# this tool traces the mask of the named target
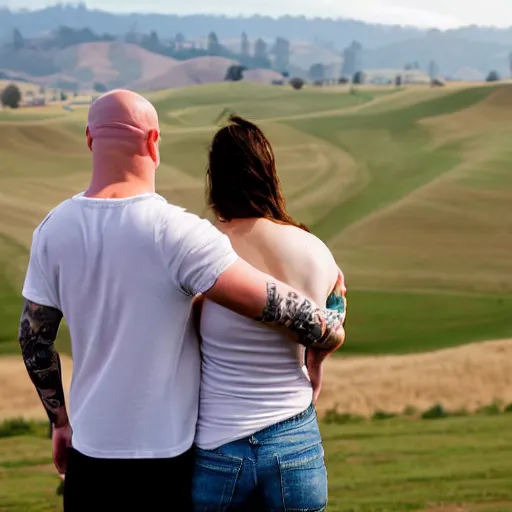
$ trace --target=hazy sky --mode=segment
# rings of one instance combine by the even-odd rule
[[[86,4],[91,8],[96,8],[118,12],[138,12],[145,11],[182,14],[195,13],[218,13],[232,15],[261,13],[274,16],[284,14],[331,17],[348,17],[368,21],[445,28],[471,24],[503,26],[512,26],[512,0],[330,0],[160,0],[86,0]],[[33,9],[55,4],[56,0],[0,0],[0,5],[16,8],[28,8]]]

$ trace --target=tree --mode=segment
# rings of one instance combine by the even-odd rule
[[[402,75],[398,74],[395,78],[395,86],[397,87],[401,87],[402,85],[403,80]]]
[[[309,70],[309,76],[312,81],[316,83],[325,81],[325,66],[321,63],[316,63],[311,66]]]
[[[293,89],[298,90],[302,89],[305,84],[305,82],[302,78],[294,77],[289,82]]]
[[[105,84],[96,82],[93,86],[94,91],[98,92],[99,93],[104,93],[108,90]]]
[[[249,57],[250,55],[250,46],[247,34],[244,32],[242,33],[241,44],[241,55],[244,57]]]
[[[495,70],[491,70],[493,71],[490,71],[486,79],[487,82],[492,82],[499,81],[500,79],[500,77],[497,71]]]
[[[362,51],[362,45],[355,40],[351,45],[344,50],[343,55],[342,76],[353,76],[357,71],[362,69],[362,61],[361,57]]]
[[[437,64],[434,60],[431,60],[429,64],[429,77],[432,79],[436,78],[439,72],[439,68]]]
[[[17,85],[13,84],[10,84],[2,91],[0,101],[4,107],[9,107],[14,109],[18,108],[21,100],[21,92]]]
[[[183,46],[186,40],[184,35],[180,32],[178,33],[177,33],[174,39],[174,45],[175,49],[180,50]]]
[[[13,32],[13,49],[15,50],[19,50],[25,47],[25,43],[24,39],[19,29],[15,28]]]
[[[227,70],[225,78],[225,81],[239,81],[243,80],[244,76],[243,74],[246,69],[248,69],[244,66],[238,65],[231,65]]]
[[[259,38],[258,38],[255,43],[254,48],[254,57],[258,59],[267,59],[268,57],[268,50],[267,45],[263,39]]]
[[[151,32],[148,39],[147,38],[146,44],[147,48],[154,51],[155,50],[159,49],[160,45],[161,45],[159,37],[157,32],[155,31],[151,31]]]
[[[283,71],[289,69],[290,57],[290,45],[289,41],[281,37],[277,37],[274,45],[273,52],[275,56],[275,68],[279,71]]]
[[[343,76],[338,79],[338,84],[343,85],[349,83],[350,80],[346,77]]]
[[[215,32],[214,33],[213,31],[209,33],[207,43],[207,49],[210,55],[218,55],[221,48],[218,38]]]
[[[361,71],[357,71],[354,75],[352,80],[353,84],[363,84],[365,81],[365,76],[363,72]]]

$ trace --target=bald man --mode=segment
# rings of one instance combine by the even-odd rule
[[[326,354],[343,344],[342,314],[322,310],[289,287],[250,266],[236,255],[227,237],[206,221],[173,205],[155,193],[155,173],[160,161],[158,143],[160,138],[157,112],[147,100],[132,92],[120,90],[103,95],[91,105],[86,132],[87,144],[92,153],[92,179],[87,190],[58,205],[34,231],[29,264],[22,295],[25,299],[18,336],[27,370],[54,426],[53,447],[55,464],[59,472],[65,474],[64,510],[186,510],[190,509],[191,451],[197,418],[200,375],[200,354],[191,319],[193,297],[200,293],[216,303],[275,328],[287,329],[294,341]],[[67,322],[71,334],[74,369],[68,414],[64,400],[59,357],[53,346],[62,318]]]

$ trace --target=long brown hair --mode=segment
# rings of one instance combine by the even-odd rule
[[[285,200],[275,163],[275,157],[270,143],[259,127],[237,115],[230,115],[229,124],[218,131],[214,137],[210,146],[207,170],[207,204],[222,221],[245,218],[265,218],[278,223],[296,226],[304,230],[309,231],[305,225],[297,222],[287,213]]]

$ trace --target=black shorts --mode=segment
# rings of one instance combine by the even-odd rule
[[[101,459],[88,457],[71,448],[69,455],[64,487],[64,512],[107,512],[172,511],[189,512],[191,508],[191,485],[193,462],[193,450],[174,458],[160,459]]]

